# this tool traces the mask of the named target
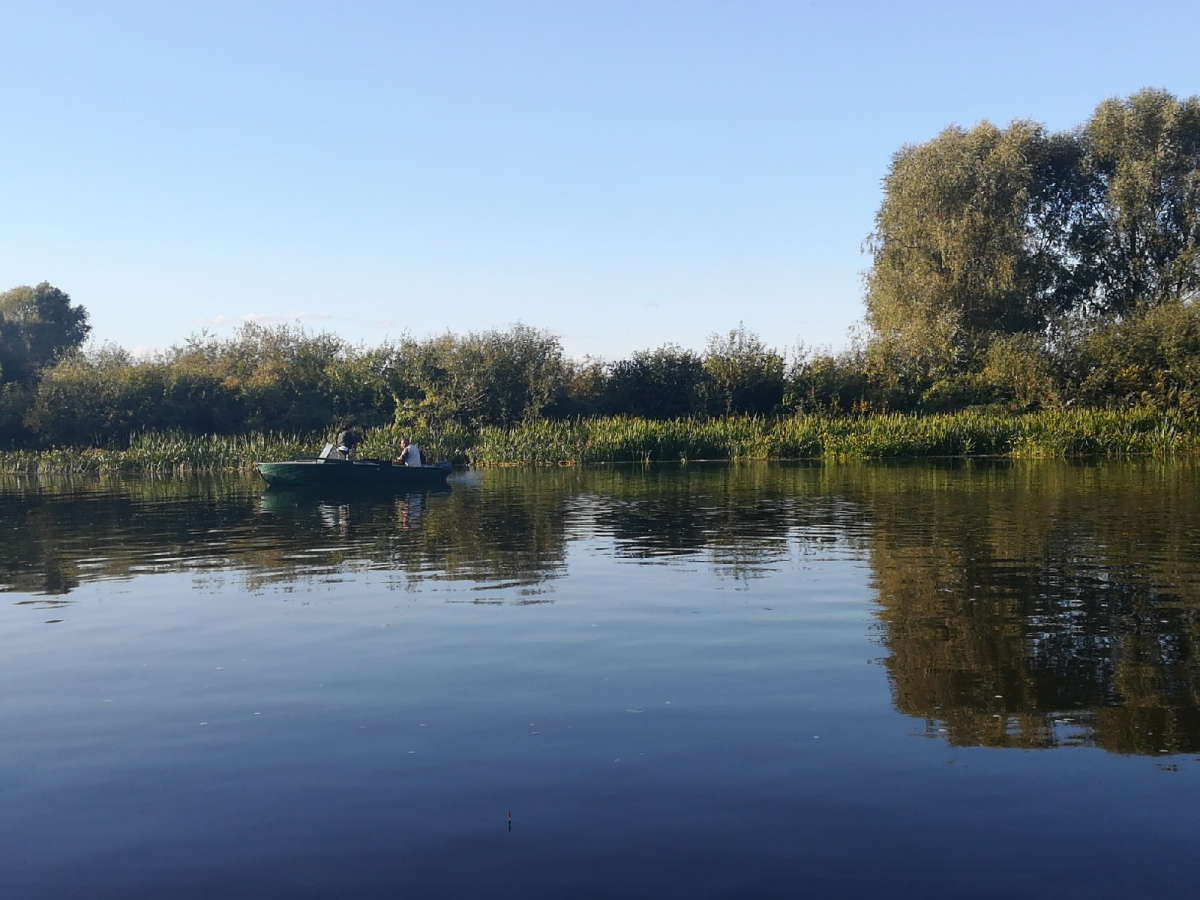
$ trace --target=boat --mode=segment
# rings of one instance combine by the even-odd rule
[[[299,458],[278,462],[258,462],[255,467],[261,477],[273,488],[351,488],[369,490],[386,490],[396,492],[443,487],[453,467],[447,462],[418,466],[395,465],[389,460],[370,459],[352,460],[337,452],[332,445],[327,445],[321,454],[314,458]]]

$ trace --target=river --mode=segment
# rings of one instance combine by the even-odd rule
[[[1200,772],[1200,467],[1184,462],[992,462],[873,465],[705,465],[457,472],[448,491],[378,498],[274,494],[248,479],[0,480],[0,798],[0,897],[11,898],[626,897],[1192,897]]]

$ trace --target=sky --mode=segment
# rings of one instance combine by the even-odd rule
[[[1183,97],[1200,94],[1194,0],[1002,2],[776,2],[772,0],[462,0],[458,2],[306,2],[302,0],[157,0],[153,2],[0,0],[0,289],[48,281],[89,311],[93,340],[144,353],[166,349],[202,332],[225,337],[247,321],[336,333],[356,345],[529,325],[556,334],[568,356],[616,360],[669,343],[702,352],[711,336],[742,326],[778,350],[844,348],[863,317],[864,252],[891,158],[903,145],[927,142],[948,126],[1030,119],[1058,131],[1084,124],[1101,101],[1153,86]]]

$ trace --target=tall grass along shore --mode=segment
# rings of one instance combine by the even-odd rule
[[[1162,455],[1196,452],[1200,445],[1200,418],[1186,415],[1135,410],[1043,411],[1021,415],[971,411],[940,415],[913,416],[893,413],[858,418],[811,415],[775,419],[750,417],[658,421],[626,417],[533,421],[507,428],[487,427],[474,431],[459,426],[403,429],[396,425],[368,431],[358,452],[361,458],[392,458],[403,433],[419,443],[428,460],[441,459],[478,466],[574,465],[611,462],[801,459],[840,461],[897,458],[996,456],[1014,458]],[[250,470],[255,462],[315,454],[330,436],[266,433],[229,436],[152,432],[134,434],[124,448],[61,448],[0,453],[0,471],[7,473],[176,473]]]

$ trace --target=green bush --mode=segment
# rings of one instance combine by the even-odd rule
[[[1097,327],[1082,336],[1071,349],[1069,364],[1074,376],[1074,393],[1080,403],[1087,406],[1117,405],[1162,411],[1175,410],[1190,414],[1200,411],[1200,308],[1195,304],[1174,303],[1141,311],[1123,320]]]

